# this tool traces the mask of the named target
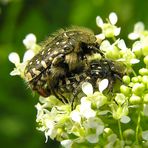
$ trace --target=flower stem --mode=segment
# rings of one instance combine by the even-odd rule
[[[121,140],[123,140],[123,138],[121,126],[120,120],[118,120],[118,125],[120,137]]]
[[[136,72],[132,69],[132,72],[134,76],[137,76]]]
[[[139,134],[140,122],[141,118],[140,114],[140,110],[139,108],[138,115],[137,123],[136,132],[136,143],[139,144],[138,136]]]

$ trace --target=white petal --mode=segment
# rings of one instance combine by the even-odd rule
[[[33,34],[31,33],[27,35],[23,41],[23,44],[27,47],[25,48],[30,49],[35,45],[36,41],[36,36]]]
[[[96,17],[96,22],[97,26],[102,27],[104,23],[103,22],[102,18],[99,16]]]
[[[63,140],[62,142],[61,140],[61,145],[66,148],[71,148],[73,141],[71,140]]]
[[[120,41],[119,39],[118,46],[119,48],[125,51],[127,48],[125,43],[123,39],[121,39]]]
[[[114,35],[117,36],[120,34],[121,28],[119,27],[120,28],[116,28],[114,31]]]
[[[143,139],[148,141],[148,130],[142,132],[142,137]]]
[[[104,125],[102,124],[103,125],[99,124],[97,127],[96,133],[98,134],[96,135],[99,135],[103,133],[104,129]]]
[[[145,116],[148,116],[148,105],[146,104],[144,104],[144,108],[143,111]]]
[[[100,50],[105,51],[111,48],[111,45],[109,41],[108,40],[104,40],[101,44],[100,46]]]
[[[139,38],[139,34],[132,32],[134,33],[130,33],[128,36],[129,39],[134,40],[135,40]]]
[[[115,25],[117,22],[118,18],[116,14],[116,13],[113,12],[109,14],[109,19],[112,25]]]
[[[85,81],[82,85],[82,91],[87,95],[92,95],[93,93],[93,88],[91,84],[92,83],[86,82]]]
[[[96,143],[100,140],[99,139],[98,135],[94,134],[92,134],[86,137],[86,139],[91,143]]]
[[[20,75],[20,71],[17,70],[19,69],[14,69],[14,70],[10,72],[10,74],[11,76]]]
[[[140,60],[138,59],[131,59],[130,62],[132,64],[136,64],[140,62]]]
[[[130,122],[131,121],[130,117],[126,116],[122,116],[120,120],[122,124],[123,122],[125,124]]]
[[[96,38],[99,40],[104,40],[105,39],[105,35],[102,33],[97,35],[96,34]]]
[[[108,79],[103,79],[103,80],[99,82],[99,91],[102,92],[107,88],[109,83]]]
[[[13,53],[10,53],[8,57],[10,59],[8,60],[15,64],[19,64],[20,63],[20,59],[18,54],[15,52],[11,52]]]
[[[24,55],[23,59],[23,63],[24,62],[31,60],[34,56],[36,54],[32,51],[34,50],[27,50]]]
[[[74,111],[71,112],[70,116],[73,121],[80,123],[81,119],[80,113],[79,112],[74,110]]]
[[[88,119],[88,118],[95,117],[96,113],[95,111],[91,109],[91,102],[87,100],[85,100],[87,99],[83,97],[81,100],[80,110],[80,114],[84,117]]]
[[[141,49],[142,47],[142,45],[140,41],[136,41],[133,45],[132,50],[133,52]]]
[[[137,22],[134,26],[134,32],[139,34],[140,33],[143,31],[144,31],[144,26],[143,22]]]

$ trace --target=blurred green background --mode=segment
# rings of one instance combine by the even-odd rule
[[[21,78],[17,77],[12,77],[8,74],[13,70],[14,65],[8,61],[8,54],[13,51],[17,52],[22,58],[25,48],[21,42],[28,33],[33,33],[36,35],[38,42],[42,41],[49,35],[53,32],[60,28],[64,28],[72,25],[90,27],[96,34],[100,32],[96,25],[95,19],[98,14],[103,18],[107,18],[109,13],[113,11],[117,13],[119,20],[117,25],[122,27],[122,37],[125,38],[129,32],[133,31],[133,25],[138,21],[143,21],[148,29],[148,17],[147,13],[148,7],[148,1],[146,0],[101,0],[34,0],[0,0],[0,148],[6,148],[10,147],[15,148],[47,148],[51,147],[58,148],[60,143],[50,140],[46,144],[44,134],[36,130],[36,110],[34,106],[38,102],[37,97],[32,94],[25,84]]]

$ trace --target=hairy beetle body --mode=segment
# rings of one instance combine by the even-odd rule
[[[60,100],[65,103],[69,101],[62,95],[66,92],[74,92],[76,94],[81,83],[87,80],[95,84],[98,79],[108,78],[109,79],[114,79],[115,72],[120,78],[120,72],[116,68],[116,67],[112,61],[105,58],[103,52],[99,50],[99,45],[97,44],[95,35],[90,30],[86,29],[77,28],[75,29],[71,29],[64,31],[65,30],[60,31],[52,37],[49,38],[44,44],[41,51],[32,58],[28,63],[25,69],[25,73],[24,74],[28,83],[32,90],[36,91],[42,96],[47,97],[52,94],[56,96]],[[96,60],[94,57],[102,57]]]

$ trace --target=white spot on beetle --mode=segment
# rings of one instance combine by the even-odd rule
[[[29,72],[27,73],[26,74],[26,78],[29,82],[32,78],[31,73]]]
[[[35,69],[34,67],[32,70],[32,71],[35,75],[39,75],[40,73],[40,71]]]
[[[42,60],[41,63],[44,68],[47,68],[47,63],[46,65],[45,61]]]

